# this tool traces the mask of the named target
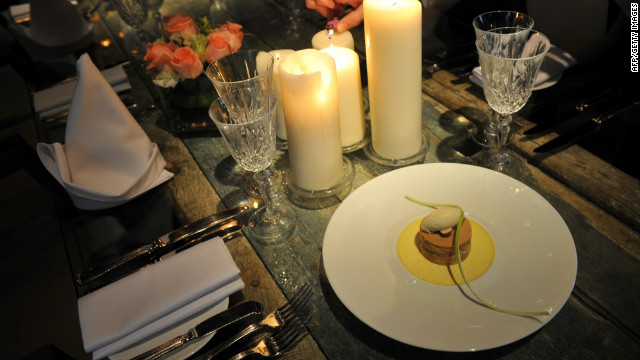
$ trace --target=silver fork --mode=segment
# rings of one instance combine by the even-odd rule
[[[261,331],[271,331],[283,327],[288,323],[296,319],[308,317],[311,312],[311,310],[307,304],[313,295],[313,291],[308,283],[305,283],[288,302],[275,311],[265,316],[263,320],[255,324],[251,324],[232,337],[216,346],[194,360],[207,360],[212,358],[239,341],[248,337],[251,335]]]
[[[243,351],[233,356],[228,360],[240,360],[251,355],[260,355],[267,358],[278,357],[291,350],[298,342],[302,340],[307,333],[305,330],[306,325],[310,318],[309,313],[304,319],[296,318],[286,324],[277,330],[272,334],[250,348]]]

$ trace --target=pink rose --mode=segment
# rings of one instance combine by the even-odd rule
[[[205,58],[207,62],[212,63],[223,57],[240,49],[243,38],[242,25],[227,22],[226,24],[219,27],[212,33],[208,35],[209,44],[205,51]]]
[[[198,77],[203,71],[203,65],[198,55],[189,47],[181,47],[176,49],[174,53],[174,57],[171,61],[171,64],[175,70],[181,77],[190,79],[194,79]]]
[[[153,44],[149,43],[147,47],[147,52],[144,58],[145,61],[149,61],[152,62],[148,65],[147,70],[155,69],[159,72],[166,70],[173,72],[175,72],[171,65],[171,62],[174,58],[174,52],[178,47],[176,44],[172,43],[167,44],[163,43],[157,43]]]
[[[195,35],[199,34],[199,30],[197,25],[195,21],[190,17],[183,13],[178,13],[165,18],[166,26],[166,33],[169,39],[173,40],[178,37],[182,36],[183,37],[190,35]]]

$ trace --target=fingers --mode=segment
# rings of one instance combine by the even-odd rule
[[[358,25],[363,21],[364,17],[363,5],[360,5],[340,20],[336,28],[337,32],[342,32],[347,30]]]
[[[306,0],[305,4],[308,9],[315,10],[323,16],[326,17],[328,16],[329,9],[333,9],[335,7],[335,3],[331,0]]]
[[[362,5],[363,4],[363,0],[335,0],[335,2],[341,4],[346,5],[350,5],[355,9]]]

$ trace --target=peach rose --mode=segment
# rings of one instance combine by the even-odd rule
[[[166,26],[166,33],[169,39],[173,40],[180,36],[184,37],[190,35],[195,35],[199,34],[199,30],[197,25],[195,21],[190,17],[183,13],[178,13],[165,18]]]
[[[155,69],[159,72],[166,70],[173,72],[175,72],[171,65],[171,62],[174,58],[174,53],[178,46],[173,43],[165,44],[167,43],[157,43],[153,44],[149,43],[147,47],[147,52],[144,58],[145,61],[151,61],[147,68],[147,70]]]
[[[227,22],[226,24],[219,27],[212,33],[208,35],[209,44],[205,51],[205,58],[207,62],[211,63],[229,54],[239,50],[241,46],[243,38],[242,25]]]
[[[171,61],[171,64],[175,70],[181,77],[190,79],[194,79],[198,77],[203,71],[203,65],[198,56],[190,47],[179,47],[174,53],[174,57]]]

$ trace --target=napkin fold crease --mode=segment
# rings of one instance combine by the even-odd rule
[[[42,118],[60,113],[69,110],[71,101],[77,84],[77,80],[71,80],[33,93],[33,99],[35,112]],[[125,71],[123,65],[119,65],[101,71],[102,75],[117,93],[128,90],[132,87],[129,82]]]
[[[78,208],[91,210],[109,208],[123,203],[170,179],[174,175],[163,169],[166,163],[157,146],[151,142],[144,131],[129,112],[112,88],[95,66],[87,54],[83,54],[77,62],[78,81],[73,95],[67,120],[64,145],[58,143],[50,144],[38,143],[37,152],[44,166],[67,191]]]

